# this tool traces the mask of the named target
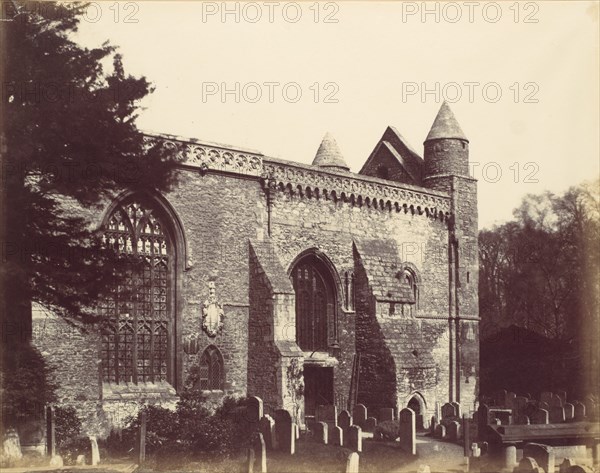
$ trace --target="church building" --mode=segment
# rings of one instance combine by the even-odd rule
[[[144,402],[172,406],[184,388],[200,389],[214,400],[229,394],[262,397],[266,412],[283,407],[289,409],[302,426],[315,416],[319,405],[335,405],[340,411],[362,402],[375,414],[383,407],[415,409],[420,427],[425,427],[442,404],[457,401],[465,414],[475,410],[479,379],[478,314],[477,183],[469,174],[469,142],[447,104],[442,105],[425,140],[422,155],[413,149],[393,126],[386,129],[358,173],[351,172],[333,137],[326,134],[311,165],[287,161],[245,149],[167,135],[149,135],[145,138],[176,149],[181,158],[176,185],[166,194],[122,192],[92,217],[108,245],[141,261],[112,296],[98,306],[104,321],[91,328],[38,311],[34,316],[33,341],[55,369],[61,403],[75,406],[81,417],[104,429],[118,426]]]

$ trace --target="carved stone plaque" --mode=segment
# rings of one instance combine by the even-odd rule
[[[210,280],[209,285],[209,295],[203,305],[203,313],[202,328],[210,337],[214,337],[221,332],[223,325],[224,312],[223,309],[222,304],[217,301],[216,295],[215,282]]]

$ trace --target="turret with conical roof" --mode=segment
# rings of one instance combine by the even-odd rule
[[[346,163],[333,136],[328,131],[325,135],[320,145],[313,161],[311,165],[328,168],[345,170],[348,171],[349,167]]]
[[[431,128],[424,143],[424,177],[429,177],[442,175],[469,176],[468,155],[468,146],[469,142],[454,115],[447,102],[444,102],[440,108]]]

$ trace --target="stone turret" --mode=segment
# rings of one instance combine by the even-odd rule
[[[468,164],[469,150],[468,148],[469,142],[454,115],[446,101],[441,106],[437,115],[424,143],[424,177],[430,177],[444,175],[469,176],[469,168]]]
[[[346,163],[333,136],[329,132],[325,134],[314,159],[312,165],[321,167],[348,171],[349,167]]]
[[[424,143],[424,161],[423,186],[448,193],[451,198],[451,218],[449,224],[449,265],[451,269],[449,276],[449,345],[451,366],[449,376],[449,401],[457,401],[464,410],[469,409],[477,399],[478,386],[472,381],[478,377],[479,363],[477,347],[479,313],[478,300],[478,260],[477,181],[469,176],[469,142],[448,104],[443,102]]]

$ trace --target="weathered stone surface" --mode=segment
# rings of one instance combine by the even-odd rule
[[[401,407],[398,402],[418,390],[427,408],[417,414],[429,418],[436,402],[444,402],[451,386],[460,387],[461,410],[465,411],[474,405],[479,370],[478,305],[477,283],[478,272],[477,183],[469,177],[469,142],[433,134],[424,146],[422,159],[409,149],[395,130],[388,128],[361,175],[270,158],[254,152],[171,137],[167,143],[180,151],[184,165],[176,171],[174,187],[163,195],[146,199],[169,236],[169,255],[167,333],[169,341],[168,379],[147,383],[128,382],[113,386],[104,380],[102,340],[98,334],[47,316],[34,320],[34,342],[56,369],[60,400],[76,407],[79,416],[92,426],[122,427],[127,416],[136,414],[141,400],[171,408],[176,401],[176,392],[199,367],[206,349],[218,350],[222,377],[212,388],[213,396],[231,394],[259,396],[266,406],[290,408],[294,423],[304,423],[305,399],[289,369],[295,365],[302,378],[304,354],[296,342],[296,294],[288,273],[307,251],[323,264],[319,267],[332,290],[325,337],[326,350],[337,344],[336,363],[324,359],[331,369],[334,394],[349,394],[355,353],[362,356],[357,398],[376,417],[380,408]],[[210,292],[210,281],[223,310],[221,330],[212,336],[201,328],[199,317]],[[116,202],[106,199],[101,210],[71,209],[89,216],[92,229],[101,225]],[[448,269],[448,242],[457,239],[460,265],[450,279]],[[456,296],[461,318],[450,332],[447,321],[450,290]],[[449,336],[462,354],[450,370]],[[381,179],[380,167],[392,163],[387,179]],[[414,284],[405,283],[404,272],[413,273]],[[85,431],[100,436],[109,432]],[[260,420],[260,411],[250,417]]]
[[[325,422],[317,422],[315,425],[314,433],[315,435],[315,439],[318,443],[327,444],[328,444],[328,438],[329,428],[327,423]]]
[[[446,437],[446,429],[444,425],[440,424],[439,424],[436,426],[435,437],[441,439],[445,439]]]
[[[527,443],[523,448],[523,456],[534,458],[540,468],[547,472],[555,472],[555,455],[552,447],[545,445],[533,443]]]
[[[288,454],[295,454],[295,442],[296,438],[295,431],[295,425],[292,421],[289,411],[282,409],[275,410],[275,429],[277,449]]]
[[[261,398],[254,396],[248,398],[246,409],[246,421],[252,424],[258,424],[263,417],[263,402]]]
[[[375,428],[377,425],[377,419],[373,417],[368,417],[365,422],[365,426],[364,430],[367,432],[374,432]]]
[[[330,444],[334,445],[335,446],[343,446],[344,444],[344,432],[340,426],[334,426],[329,428],[329,438]]]
[[[444,419],[450,417],[455,417],[458,415],[457,412],[456,407],[454,404],[450,403],[446,403],[441,407],[441,411],[442,419]]]
[[[357,452],[352,452],[348,456],[346,464],[345,473],[359,473],[359,456]]]
[[[364,424],[367,418],[367,407],[362,404],[356,404],[353,409],[352,414],[353,423],[360,426],[362,428],[364,428]]]
[[[382,422],[394,420],[394,409],[392,408],[381,408],[380,410],[379,408],[379,413],[378,422],[380,423]]]
[[[346,432],[349,427],[353,424],[353,420],[351,415],[350,414],[347,410],[342,410],[344,411],[341,411],[337,418],[337,425],[341,427],[344,432]]]
[[[574,419],[574,405],[570,403],[565,403],[564,405],[565,421],[570,421]]]
[[[399,413],[399,422],[400,446],[402,450],[411,455],[416,455],[416,416],[414,411],[409,408],[404,408]]]
[[[537,409],[532,416],[531,421],[532,424],[548,424],[550,419],[548,411],[544,409]]]
[[[448,424],[447,433],[448,439],[452,441],[458,441],[461,437],[461,426],[459,422],[457,421],[453,421]]]
[[[561,423],[565,422],[565,412],[563,407],[554,405],[550,409],[550,423]]]
[[[262,435],[266,445],[267,449],[274,449],[277,447],[274,445],[275,435],[275,422],[273,418],[269,415],[264,415],[259,422],[259,431]]]
[[[348,429],[347,436],[347,440],[345,440],[345,447],[355,452],[361,453],[362,449],[362,432],[360,426],[353,425]]]

